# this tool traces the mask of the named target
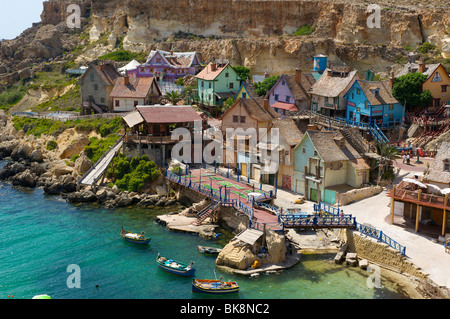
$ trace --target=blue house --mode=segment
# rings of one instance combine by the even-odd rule
[[[344,96],[347,103],[346,117],[348,122],[355,123],[365,123],[371,125],[375,124],[380,128],[390,128],[396,125],[400,125],[404,116],[404,107],[391,93],[391,80],[381,81],[374,81],[356,80]]]

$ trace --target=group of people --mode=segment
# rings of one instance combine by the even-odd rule
[[[407,154],[403,154],[402,157],[403,163],[406,163],[408,166],[410,163],[410,158],[411,158],[409,153]]]

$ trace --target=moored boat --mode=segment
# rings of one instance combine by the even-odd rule
[[[201,246],[199,244],[198,249],[198,250],[200,253],[213,254],[218,254],[223,250],[218,248],[213,247]]]
[[[122,226],[121,236],[125,241],[133,243],[142,244],[148,244],[151,240],[151,238],[148,238],[144,237],[144,232],[140,233],[142,234],[133,233],[129,231],[124,230]]]
[[[170,273],[183,276],[194,276],[195,274],[195,268],[193,268],[193,262],[192,262],[188,265],[174,260],[168,259],[165,257],[161,257],[159,253],[158,254],[156,261],[158,265],[158,267]]]
[[[237,293],[239,290],[239,286],[236,281],[225,282],[220,279],[219,280],[201,279],[193,279],[192,284],[192,291],[195,292],[211,294],[220,294]]]

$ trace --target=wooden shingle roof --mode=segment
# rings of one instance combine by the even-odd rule
[[[323,160],[325,162],[347,161],[348,160],[352,161],[361,158],[361,156],[346,140],[342,134],[338,131],[324,131],[308,130],[307,133],[310,138],[312,143]],[[339,147],[335,140],[342,139],[343,146]]]
[[[400,103],[392,94],[390,86],[390,80],[380,81],[373,81],[357,80],[366,97],[371,105],[376,105],[389,104]],[[378,95],[374,94],[378,89]]]

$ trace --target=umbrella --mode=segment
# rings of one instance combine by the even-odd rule
[[[424,184],[414,179],[406,178],[404,178],[403,181],[416,184],[417,185],[422,188],[426,188],[428,187]]]

